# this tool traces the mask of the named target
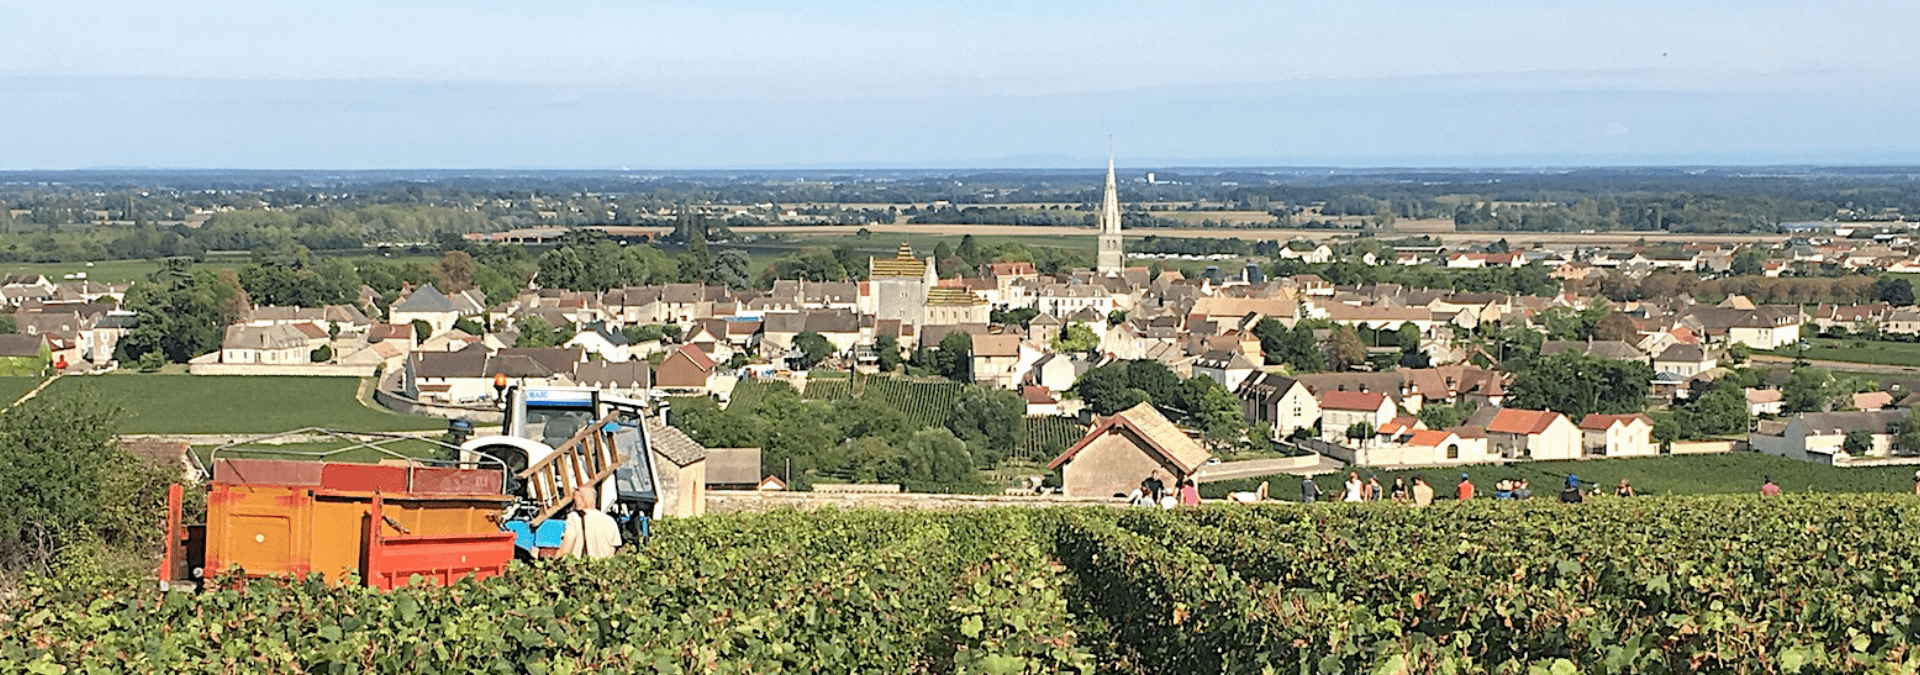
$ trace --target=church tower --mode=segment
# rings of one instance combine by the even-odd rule
[[[1099,228],[1096,273],[1105,276],[1120,274],[1126,265],[1122,246],[1121,221],[1113,160],[1110,156],[1103,203],[1098,219]]]

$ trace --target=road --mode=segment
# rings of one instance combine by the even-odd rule
[[[1807,363],[1812,366],[1827,369],[1903,375],[1920,375],[1920,368],[1901,366],[1812,359],[1807,359]],[[1754,354],[1750,358],[1757,363],[1790,365],[1794,362],[1793,358],[1763,354]]]
[[[1336,460],[1319,455],[1300,457],[1236,461],[1204,466],[1198,471],[1196,477],[1199,482],[1208,482],[1265,476],[1283,473],[1316,475],[1339,472],[1344,465]]]

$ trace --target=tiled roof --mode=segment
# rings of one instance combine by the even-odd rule
[[[1587,430],[1599,431],[1607,429],[1617,423],[1622,424],[1629,424],[1636,419],[1651,427],[1653,421],[1645,415],[1608,415],[1595,413],[1587,415],[1579,424],[1580,428]]]
[[[1379,409],[1386,400],[1385,396],[1377,392],[1337,391],[1330,391],[1322,395],[1320,403],[1322,409],[1331,410],[1343,410],[1374,411]]]
[[[1545,431],[1561,415],[1550,411],[1534,411],[1509,408],[1504,408],[1497,412],[1486,428],[1489,432],[1531,435]]]
[[[1207,450],[1159,413],[1148,403],[1142,403],[1109,417],[1091,430],[1078,442],[1049,463],[1048,468],[1057,468],[1071,460],[1078,452],[1106,433],[1117,432],[1123,429],[1131,432],[1151,450],[1172,463],[1183,473],[1189,473],[1200,467],[1210,455]]]
[[[708,454],[707,449],[676,428],[662,423],[652,416],[647,416],[645,422],[648,443],[651,449],[679,466],[686,466],[706,458]]]
[[[870,277],[875,278],[889,277],[904,278],[920,278],[926,274],[926,263],[915,257],[910,244],[903,242],[896,257],[891,259],[872,258],[870,262]]]

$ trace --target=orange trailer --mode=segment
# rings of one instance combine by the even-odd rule
[[[321,574],[336,584],[354,573],[367,584],[387,590],[408,584],[413,577],[445,584],[470,575],[480,578],[501,574],[514,557],[514,534],[501,530],[502,515],[513,498],[504,494],[504,471],[424,466],[411,461],[403,466],[215,457],[212,464],[205,526],[182,524],[180,486],[174,486],[169,496],[171,515],[161,579],[176,581],[237,567],[250,576]]]

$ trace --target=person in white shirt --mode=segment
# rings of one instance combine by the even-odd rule
[[[560,555],[571,557],[584,557],[596,559],[611,557],[621,543],[618,524],[612,516],[598,509],[595,491],[591,488],[580,488],[573,493],[573,511],[566,517],[563,537],[560,547]]]
[[[1364,496],[1365,484],[1359,478],[1356,472],[1350,472],[1348,479],[1345,484],[1345,493],[1343,499],[1346,502],[1359,502],[1364,501]]]

